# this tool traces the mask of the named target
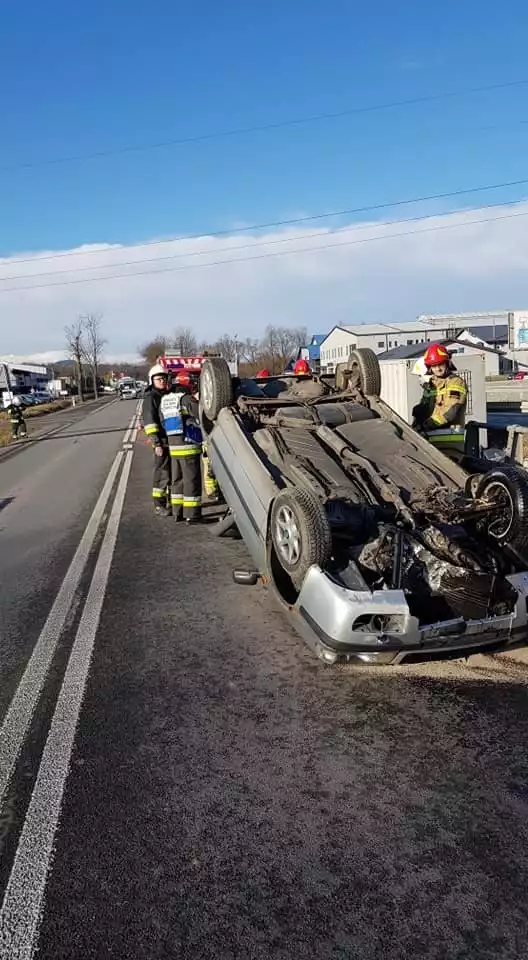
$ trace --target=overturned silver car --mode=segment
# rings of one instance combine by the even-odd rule
[[[347,378],[337,386],[321,377],[321,395],[304,400],[274,377],[262,381],[233,379],[225,362],[217,357],[206,361],[201,374],[202,423],[210,460],[229,509],[220,531],[235,524],[262,579],[270,583],[292,615],[292,623],[320,658],[331,663],[341,658],[384,664],[444,656],[463,656],[478,649],[500,648],[528,640],[528,475],[508,464],[472,476],[433,447],[380,399],[380,368],[373,352],[359,349],[351,356]]]

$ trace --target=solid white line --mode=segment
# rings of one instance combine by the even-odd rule
[[[4,796],[25,738],[63,629],[101,523],[124,454],[124,450],[119,450],[115,457],[98,500],[48,616],[0,729],[0,802]],[[135,413],[129,424],[129,430],[135,419]]]
[[[63,629],[107,505],[124,453],[119,450],[113,462],[100,495],[32,653],[0,729],[0,799],[4,796],[40,695]]]
[[[24,824],[0,915],[0,960],[31,960],[36,950],[45,889],[65,786],[68,775],[77,724],[82,704],[92,654],[113,557],[131,465],[133,453],[127,452],[117,491],[74,644],[71,653]]]
[[[123,437],[123,444],[129,443],[132,429],[133,429],[134,423],[136,416],[135,412],[130,420],[127,428],[125,433]]]

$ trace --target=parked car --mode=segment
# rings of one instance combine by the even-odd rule
[[[269,388],[266,382],[233,378],[222,358],[205,360],[200,381],[202,425],[212,466],[229,510],[217,529],[220,534],[236,527],[248,548],[254,569],[237,573],[237,579],[255,583],[260,576],[272,586],[301,635],[321,658],[332,663],[340,657],[387,665],[411,658],[466,655],[470,651],[528,640],[528,476],[514,467],[490,464],[489,472],[471,475],[432,446],[380,399],[380,367],[372,350],[357,350],[352,356],[353,377],[324,396],[307,402]]]

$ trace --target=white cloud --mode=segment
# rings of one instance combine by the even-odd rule
[[[63,327],[80,313],[102,311],[109,358],[135,354],[136,346],[157,332],[169,332],[179,325],[193,326],[199,339],[213,340],[226,330],[241,337],[259,334],[268,323],[308,326],[309,332],[324,332],[337,322],[411,320],[419,314],[505,308],[528,308],[528,201],[520,206],[467,211],[408,224],[358,223],[334,230],[306,225],[263,235],[239,234],[162,242],[133,248],[105,244],[62,252],[53,260],[42,259],[47,254],[21,254],[0,260],[1,351],[34,356],[63,349]],[[126,278],[4,292],[7,288],[72,281],[122,272]],[[239,261],[201,268],[196,265],[229,260]],[[170,257],[147,263],[139,261]],[[138,270],[145,275],[129,276]]]

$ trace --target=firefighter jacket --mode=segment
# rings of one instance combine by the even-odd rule
[[[146,435],[154,446],[167,446],[167,434],[160,415],[160,405],[162,400],[166,395],[166,391],[159,391],[151,387],[147,387],[144,398],[142,412],[143,428]]]
[[[162,396],[160,407],[160,415],[164,430],[171,448],[179,446],[185,447],[185,453],[190,456],[201,453],[202,441],[202,434],[199,422],[199,403],[184,387],[177,387]]]
[[[421,403],[413,411],[416,420],[423,426],[430,429],[440,428],[446,426],[453,427],[457,426],[463,427],[465,423],[465,416],[467,401],[467,388],[463,379],[455,374],[451,374],[444,378],[431,377],[430,382],[425,384]]]
[[[11,423],[15,423],[19,424],[24,422],[24,411],[25,407],[21,404],[15,404],[11,403],[7,408],[7,412],[9,416]]]

